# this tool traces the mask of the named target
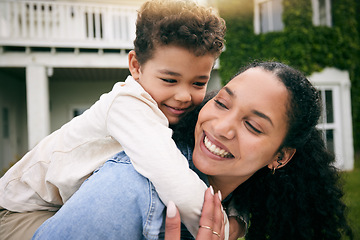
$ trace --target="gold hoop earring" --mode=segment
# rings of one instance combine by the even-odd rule
[[[275,173],[276,168],[274,166],[271,171],[272,175],[276,174]]]

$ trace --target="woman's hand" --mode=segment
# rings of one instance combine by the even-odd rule
[[[199,230],[197,235],[196,240],[215,240],[224,239],[224,217],[222,211],[221,201],[218,193],[214,194],[212,187],[211,187],[206,190],[204,199],[204,203],[200,220]],[[169,202],[167,209],[166,223],[165,228],[165,240],[176,240],[180,239],[181,226],[181,222],[180,215],[174,203],[173,202]]]
[[[165,240],[176,240],[180,239],[181,233],[181,221],[179,212],[174,203],[175,202],[169,201],[167,208],[166,216],[165,231]]]

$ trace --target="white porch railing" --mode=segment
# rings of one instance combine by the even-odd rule
[[[48,1],[28,1],[0,0],[0,46],[48,47],[81,48],[118,49],[132,49],[135,36],[135,23],[137,15],[137,7],[104,4],[60,2]]]

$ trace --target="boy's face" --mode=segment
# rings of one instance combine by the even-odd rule
[[[156,48],[152,58],[148,60],[145,64],[141,65],[137,62],[136,56],[134,51],[129,52],[129,68],[132,75],[139,83],[152,97],[157,103],[160,109],[168,119],[170,124],[174,124],[178,123],[180,116],[184,113],[193,109],[195,106],[200,104],[205,96],[207,84],[209,80],[211,71],[216,57],[210,54],[203,56],[196,56],[185,48],[174,46],[161,46]]]

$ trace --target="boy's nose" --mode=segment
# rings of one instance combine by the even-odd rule
[[[178,90],[175,95],[175,97],[174,95],[175,100],[182,102],[187,102],[191,101],[191,95],[189,91],[184,89],[180,90]]]

